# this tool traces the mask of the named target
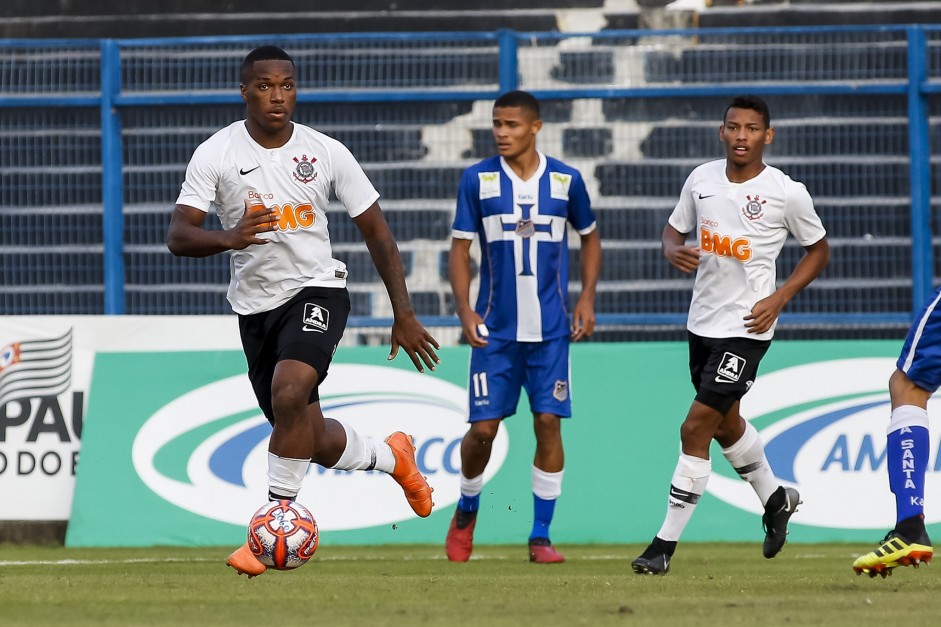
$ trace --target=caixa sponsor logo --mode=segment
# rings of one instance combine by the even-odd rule
[[[812,363],[785,369],[761,376],[743,401],[743,415],[764,426],[770,417],[777,420],[760,430],[769,462],[776,476],[784,483],[798,488],[804,501],[793,521],[798,524],[847,529],[890,529],[895,523],[894,495],[889,491],[886,467],[886,433],[891,411],[887,387],[888,378],[895,368],[895,359],[861,358]],[[738,508],[758,514],[763,511],[751,487],[735,476],[713,473],[707,491]],[[926,523],[941,522],[941,429],[932,429],[926,493]],[[941,416],[941,398],[933,397],[928,406],[929,415]],[[727,464],[721,455],[713,455],[714,469]]]
[[[257,406],[246,376],[240,375],[211,383],[175,399],[150,416],[137,434],[132,452],[134,466],[143,483],[162,498],[199,516],[243,526],[267,496],[267,446],[271,429]],[[334,364],[320,391],[324,415],[347,422],[361,434],[381,438],[398,429],[414,436],[417,463],[433,488],[436,510],[449,507],[459,498],[460,441],[466,430],[467,391],[456,385],[428,376],[389,367],[343,364]],[[297,500],[310,509],[322,530],[360,529],[415,517],[397,484],[383,472],[344,472],[312,465]],[[509,447],[505,429],[497,436],[484,480],[488,481],[502,466]]]

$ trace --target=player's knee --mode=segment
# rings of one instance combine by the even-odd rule
[[[465,436],[465,440],[471,444],[478,447],[490,447],[497,434],[499,427],[499,421],[485,421],[483,422],[472,423],[470,428]]]
[[[710,440],[715,430],[699,421],[691,420],[688,418],[681,424],[680,431],[681,442],[686,445],[700,443],[703,439]]]
[[[542,437],[550,437],[558,435],[561,430],[561,421],[560,417],[549,413],[540,412],[534,414],[534,427],[537,438]]]
[[[723,423],[715,430],[714,438],[723,448],[727,448],[732,445],[740,439],[743,432],[743,428]]]
[[[896,368],[893,373],[890,375],[888,383],[890,393],[903,390],[906,387],[912,383],[904,372]]]
[[[271,402],[273,412],[278,424],[283,426],[285,422],[292,422],[303,418],[308,402],[310,390],[304,390],[296,384],[289,382],[284,384],[273,386]]]
[[[913,405],[926,407],[927,401],[932,395],[933,392],[922,388],[911,380],[905,373],[897,368],[889,378],[889,391],[893,407],[898,407],[904,405]]]
[[[902,398],[910,394],[912,389],[916,387],[909,377],[903,371],[896,369],[889,378],[888,386],[892,398]]]
[[[685,450],[691,448],[697,450],[707,447],[716,434],[723,416],[715,409],[703,404],[693,406],[680,428],[680,436]]]

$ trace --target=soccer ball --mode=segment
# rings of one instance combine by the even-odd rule
[[[260,508],[252,517],[248,530],[248,546],[257,559],[266,566],[278,570],[290,570],[300,567],[312,557],[319,543],[319,534],[316,522],[307,508],[296,502],[288,500],[270,501]]]

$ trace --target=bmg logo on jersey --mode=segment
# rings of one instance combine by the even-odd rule
[[[303,318],[303,325],[302,330],[306,331],[323,332],[327,330],[329,325],[329,311],[323,307],[314,303],[305,303],[305,308]]]
[[[730,236],[713,232],[705,227],[701,227],[700,232],[700,245],[703,252],[710,253],[722,257],[731,257],[743,262],[749,260],[752,255],[749,238],[743,237],[733,240]]]
[[[289,232],[312,227],[316,221],[316,213],[314,207],[309,203],[302,203],[295,206],[289,203],[282,204],[271,204],[269,208],[273,210],[277,219],[277,230]],[[269,198],[272,194],[261,194],[249,191],[249,196],[253,201],[260,197]],[[266,208],[263,204],[252,202],[252,209],[257,211]]]

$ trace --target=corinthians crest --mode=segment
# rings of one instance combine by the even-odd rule
[[[751,195],[746,196],[748,202],[742,209],[742,213],[747,219],[752,221],[760,219],[763,215],[763,205],[767,203],[767,200],[761,199],[759,195],[751,196]]]
[[[314,168],[313,163],[318,160],[315,158],[309,160],[307,155],[302,155],[300,159],[296,157],[293,158],[297,165],[293,174],[294,178],[300,182],[305,184],[316,179],[317,173]]]

